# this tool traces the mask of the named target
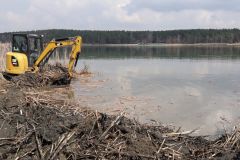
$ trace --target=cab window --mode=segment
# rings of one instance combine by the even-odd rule
[[[38,56],[40,53],[40,39],[35,37],[30,37],[29,40],[29,50],[30,50],[28,58],[29,58],[29,66],[32,66],[35,62],[36,61]]]
[[[27,43],[27,37],[19,35],[15,35],[13,38],[12,51],[14,52],[27,53],[28,48]]]

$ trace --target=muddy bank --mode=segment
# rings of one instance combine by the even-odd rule
[[[124,117],[124,114],[112,116],[85,109],[77,104],[71,103],[66,103],[66,101],[61,99],[55,99],[39,92],[38,90],[27,88],[20,88],[7,82],[1,82],[0,101],[0,159],[95,159],[169,159],[207,159],[211,158],[216,159],[240,159],[240,132],[237,128],[232,134],[224,135],[213,141],[206,140],[205,137],[194,137],[190,136],[190,132],[174,131],[173,129],[159,125],[152,126],[140,124],[136,121]]]

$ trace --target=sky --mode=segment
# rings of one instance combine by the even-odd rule
[[[0,32],[20,31],[44,29],[67,29],[90,30],[163,30],[186,29],[197,29],[201,28],[205,29],[240,28],[240,0],[2,0],[0,7]]]

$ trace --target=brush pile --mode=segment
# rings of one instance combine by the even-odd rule
[[[50,160],[59,159],[63,160],[68,159],[134,159],[208,159],[240,159],[240,130],[236,129],[232,134],[227,134],[222,136],[216,140],[207,140],[203,137],[193,137],[189,135],[191,132],[174,131],[171,129],[160,125],[156,126],[143,125],[134,120],[128,119],[122,114],[115,116],[111,116],[82,108],[76,104],[72,103],[67,103],[64,100],[54,99],[48,95],[39,93],[35,90],[21,90],[13,86],[8,87],[1,93],[0,100],[0,159],[13,159],[18,160],[39,159]]]
[[[20,87],[40,87],[54,85],[65,85],[70,84],[71,80],[71,79],[68,73],[68,69],[64,67],[60,64],[55,64],[57,65],[45,65],[39,72],[35,73],[27,73],[14,77],[13,77],[11,81]]]

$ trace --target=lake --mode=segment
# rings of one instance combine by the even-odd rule
[[[85,66],[88,66],[93,75],[88,77],[83,77],[73,80],[71,86],[76,100],[83,105],[99,111],[114,114],[118,114],[123,111],[130,117],[134,118],[143,123],[153,123],[160,122],[166,125],[172,125],[187,130],[199,129],[197,135],[214,135],[222,132],[223,128],[231,128],[240,121],[240,48],[236,47],[221,47],[217,46],[207,47],[145,47],[141,46],[129,47],[105,47],[89,46],[84,48],[77,67],[78,71]],[[63,62],[67,62],[66,54],[59,54],[56,58]],[[61,53],[65,53],[68,50],[60,50]]]

